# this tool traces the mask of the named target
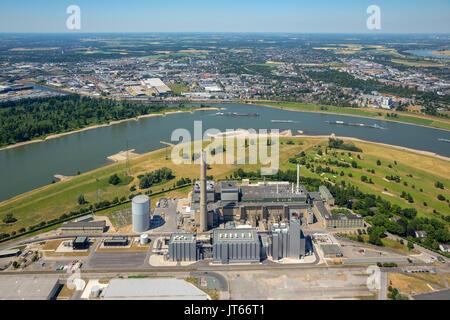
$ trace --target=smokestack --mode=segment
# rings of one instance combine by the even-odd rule
[[[202,150],[201,155],[201,164],[200,185],[200,232],[204,232],[207,231],[207,216],[206,183],[206,152]]]
[[[297,182],[296,193],[299,193],[299,180],[300,170],[300,166],[301,165],[297,164]]]

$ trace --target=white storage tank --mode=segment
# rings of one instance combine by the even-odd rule
[[[148,230],[150,225],[150,198],[146,195],[137,195],[132,200],[132,228],[134,232],[144,232]]]
[[[140,241],[141,245],[143,245],[147,244],[149,240],[148,235],[149,234],[142,234],[140,237]]]
[[[96,285],[91,288],[90,297],[93,298],[98,298],[100,295],[100,287],[97,285]]]

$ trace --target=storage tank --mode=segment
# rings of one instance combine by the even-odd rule
[[[150,198],[146,195],[137,195],[132,200],[132,228],[134,232],[144,232],[149,229],[150,221]]]
[[[93,298],[98,298],[100,294],[100,287],[97,285],[96,285],[91,288],[90,297]]]
[[[147,244],[149,239],[148,238],[148,234],[142,234],[140,237],[140,241],[141,245],[143,245]]]

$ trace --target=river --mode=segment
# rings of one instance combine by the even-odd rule
[[[220,130],[241,128],[246,129],[277,128],[281,130],[291,129],[294,135],[300,129],[307,135],[329,135],[334,132],[337,136],[353,137],[365,140],[395,145],[432,152],[445,156],[450,156],[450,144],[438,141],[438,138],[450,139],[450,132],[431,128],[393,122],[340,115],[291,111],[243,104],[219,104],[218,106],[227,108],[227,112],[238,112],[243,113],[258,112],[260,117],[239,117],[217,116],[215,110],[206,110],[189,113],[172,114],[165,117],[153,117],[143,118],[138,121],[128,121],[113,125],[80,132],[41,142],[29,144],[0,151],[0,201],[51,183],[55,174],[70,176],[76,175],[78,171],[86,172],[111,163],[105,158],[126,149],[127,141],[130,149],[135,149],[137,153],[144,153],[165,147],[160,141],[170,142],[172,131],[177,128],[186,128],[193,134],[193,120],[203,120],[203,129],[216,128]],[[325,123],[338,120],[371,124],[377,124],[387,129],[378,129],[359,127],[339,126]],[[294,120],[294,123],[272,123],[271,119],[278,120]]]
[[[442,59],[450,59],[450,56],[434,54],[433,52],[436,50],[430,50],[424,49],[426,50],[414,50],[406,51],[412,54],[417,56],[433,58]]]

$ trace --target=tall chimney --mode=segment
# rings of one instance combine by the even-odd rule
[[[202,150],[201,155],[201,164],[200,185],[200,232],[204,232],[207,231],[207,206],[206,183],[207,185],[206,176],[206,152]]]
[[[297,164],[297,182],[296,193],[299,193],[299,180],[300,170],[300,166],[301,165]]]

